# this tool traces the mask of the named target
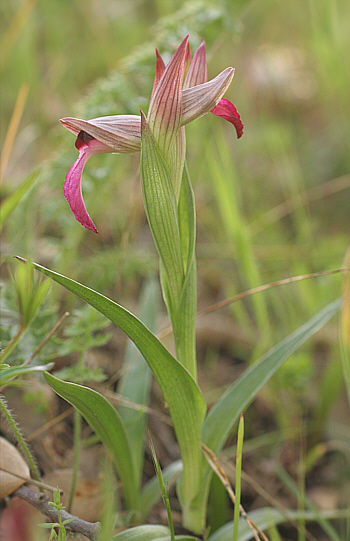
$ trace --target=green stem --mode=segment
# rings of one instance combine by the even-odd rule
[[[71,514],[71,510],[73,502],[76,485],[78,473],[79,465],[80,448],[81,434],[81,415],[75,408],[74,413],[74,457],[73,470],[72,483],[67,511]]]
[[[20,325],[18,330],[16,334],[6,346],[1,353],[0,358],[0,363],[4,363],[7,358],[15,348],[19,342],[22,335],[26,329],[26,328],[21,325]]]
[[[26,458],[31,470],[34,477],[37,481],[40,481],[40,475],[28,446],[21,434],[19,429],[6,404],[5,398],[0,394],[0,408],[12,429],[15,436],[20,446],[22,451]]]

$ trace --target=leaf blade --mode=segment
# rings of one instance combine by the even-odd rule
[[[257,393],[272,376],[286,359],[293,352],[324,325],[339,309],[341,305],[341,300],[337,300],[326,307],[269,351],[250,367],[244,373],[224,394],[207,415],[203,428],[203,442],[216,453],[220,451],[229,433],[240,414],[247,406]],[[226,415],[229,410],[230,415]]]
[[[135,473],[131,457],[131,453],[129,441],[122,421],[118,413],[112,406],[107,399],[97,392],[91,389],[75,383],[67,382],[61,380],[46,372],[44,376],[47,382],[55,392],[76,408],[83,416],[99,437],[112,456],[122,483],[125,500],[129,509],[139,509],[139,498],[138,491],[135,480]]]

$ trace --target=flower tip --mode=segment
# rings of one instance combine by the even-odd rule
[[[80,128],[77,127],[77,123],[75,122],[78,120],[71,117],[66,117],[59,120],[59,121],[63,126],[64,127],[74,134],[77,135],[79,134]]]
[[[70,121],[74,120],[70,117],[65,117],[60,119],[59,118],[59,122],[65,127],[70,124]]]

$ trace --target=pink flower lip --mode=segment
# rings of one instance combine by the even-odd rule
[[[82,194],[81,182],[83,169],[88,159],[93,155],[110,151],[108,147],[88,134],[82,131],[78,135],[76,142],[76,147],[79,151],[79,156],[69,170],[66,177],[63,189],[65,198],[66,198],[75,217],[82,225],[93,232],[98,233],[95,225],[91,219],[86,209]]]

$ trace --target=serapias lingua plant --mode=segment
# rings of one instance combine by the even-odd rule
[[[109,116],[86,121],[72,118],[64,118],[60,122],[77,136],[76,145],[80,155],[68,172],[64,186],[64,194],[76,218],[85,227],[97,233],[95,225],[88,214],[82,197],[81,182],[83,169],[87,161],[92,155],[105,152],[126,153],[141,151],[140,175],[145,210],[160,259],[160,274],[162,291],[173,329],[177,360],[188,373],[175,376],[180,367],[176,368],[171,360],[176,381],[172,381],[173,390],[170,398],[164,375],[165,365],[160,369],[154,368],[154,359],[145,358],[150,365],[167,401],[179,444],[183,467],[183,473],[178,485],[178,492],[183,514],[183,525],[195,532],[202,532],[205,525],[205,502],[196,503],[203,481],[203,458],[201,452],[202,430],[206,407],[203,397],[198,387],[195,342],[195,327],[197,296],[197,284],[195,250],[195,216],[193,192],[185,163],[186,143],[184,126],[210,112],[231,122],[235,128],[238,138],[242,136],[244,126],[234,105],[223,97],[232,82],[235,70],[230,66],[208,82],[204,39],[192,59],[187,35],[166,66],[157,50],[155,78],[147,118],[141,110],[141,116],[133,115]],[[184,392],[192,412],[184,414],[177,401],[179,391],[183,397],[180,402],[185,403]]]
[[[233,78],[233,68],[227,68],[214,79],[206,83],[206,66],[204,41],[191,60],[187,36],[166,66],[157,52],[156,74],[148,114],[107,117],[87,121],[69,118],[62,120],[63,125],[77,135],[78,159],[68,172],[64,192],[77,219],[87,228],[97,231],[86,210],[81,193],[81,179],[83,168],[88,158],[94,154],[104,152],[124,153],[141,151],[140,175],[146,214],[160,258],[160,273],[163,295],[173,327],[176,355],[176,359],[143,323],[117,303],[84,285],[36,264],[36,268],[97,309],[123,330],[135,344],[150,367],[161,390],[171,416],[182,458],[182,473],[176,486],[182,512],[182,525],[196,533],[203,533],[206,525],[206,512],[212,472],[202,454],[202,442],[216,454],[220,452],[241,413],[288,356],[327,321],[339,308],[340,302],[333,303],[267,353],[228,388],[207,414],[205,401],[197,383],[197,373],[195,349],[196,282],[195,235],[195,215],[193,193],[185,162],[185,125],[211,111],[232,123],[236,129],[238,138],[242,135],[243,127],[235,107],[223,97]],[[44,377],[54,390],[78,409],[111,453],[123,486],[124,501],[127,509],[141,511],[149,492],[143,487],[140,495],[135,464],[131,451],[132,442],[120,415],[102,395],[84,386],[62,381],[47,373]]]

